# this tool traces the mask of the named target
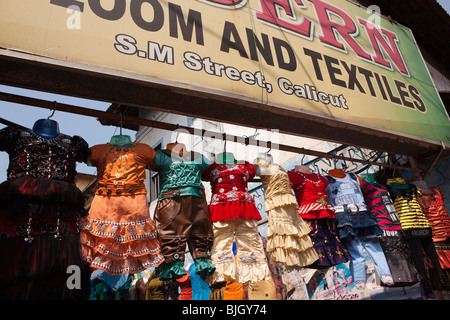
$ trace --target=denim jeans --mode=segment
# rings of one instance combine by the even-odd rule
[[[350,261],[350,269],[353,276],[354,281],[366,281],[365,260],[363,252],[363,247],[370,256],[380,276],[385,275],[391,275],[391,273],[385,256],[378,239],[377,238],[363,239],[356,237],[348,237],[344,239],[345,245],[352,258]]]

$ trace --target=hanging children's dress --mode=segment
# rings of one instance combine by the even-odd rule
[[[382,231],[377,221],[365,204],[363,195],[356,175],[352,174],[348,174],[338,169],[335,174],[326,176],[330,183],[327,188],[328,199],[335,210],[336,220],[336,224],[340,238],[349,252],[351,257],[350,264],[350,269],[354,280],[359,290],[365,287],[366,276],[364,250],[365,249],[372,259],[380,277],[383,285],[392,285],[393,281],[390,270],[383,251],[377,237],[382,235]],[[334,172],[330,170],[329,173]]]
[[[418,201],[424,214],[429,222],[432,229],[432,238],[439,260],[440,264],[447,279],[441,279],[441,278],[435,269],[432,263],[428,260],[426,265],[429,272],[433,288],[439,289],[445,287],[449,288],[450,286],[448,281],[450,278],[450,218],[447,210],[444,205],[444,194],[441,188],[437,187],[432,187],[428,189],[422,189],[422,194],[418,197]]]
[[[188,270],[192,288],[192,300],[209,300],[209,298],[211,290],[209,286],[205,281],[205,277],[196,273],[195,271],[196,267],[194,263],[192,263]]]
[[[210,181],[212,189],[212,197],[209,206],[209,210],[214,232],[214,242],[211,255],[212,261],[217,271],[206,280],[210,283],[225,281],[233,281],[241,283],[248,281],[255,281],[270,279],[270,273],[263,247],[258,231],[257,221],[261,219],[260,214],[255,205],[254,200],[248,191],[247,183],[255,176],[255,167],[245,160],[237,163],[222,163],[213,162],[203,176],[203,180]],[[236,263],[233,251],[233,241],[235,241],[237,250]]]
[[[334,221],[335,215],[334,210],[328,202],[326,191],[329,181],[319,174],[309,172],[309,173],[302,172],[298,170],[291,170],[287,172],[298,206],[298,213],[310,226],[311,230],[310,235],[315,249],[318,255],[318,260],[310,267],[321,268],[327,268],[350,260],[350,256],[338,237]]]
[[[12,127],[6,127],[0,131],[0,150],[8,152],[10,162],[7,171],[7,180],[0,185],[0,299],[60,299],[87,298],[90,292],[89,269],[82,260],[79,250],[79,220],[87,214],[84,208],[84,196],[75,184],[76,162],[86,162],[89,154],[88,144],[82,137],[59,134],[47,139],[32,130]],[[69,266],[79,267],[82,290],[70,290],[66,284],[69,275],[67,271]]]
[[[161,190],[155,212],[155,219],[162,251],[165,261],[159,268],[159,277],[164,280],[177,279],[187,274],[184,267],[186,243],[194,260],[197,275],[207,276],[213,273],[215,269],[211,262],[211,252],[214,236],[205,195],[205,191],[201,178],[202,174],[209,166],[210,162],[201,154],[190,152],[185,154],[168,150],[158,150],[152,162],[152,168],[160,173]]]
[[[297,213],[298,204],[291,188],[289,178],[285,170],[280,166],[272,163],[262,158],[258,158],[253,162],[260,176],[265,195],[265,210],[268,215],[267,238],[267,250],[270,254],[271,263],[279,263],[290,266],[308,266],[318,260],[318,256],[314,248],[309,234],[311,230],[308,223],[304,221]]]
[[[365,202],[377,220],[379,225],[383,232],[378,238],[389,266],[395,286],[409,286],[419,282],[418,274],[410,255],[397,213],[391,198],[385,186],[375,183],[372,184],[365,181],[360,181],[362,185],[361,189],[363,193]]]
[[[432,292],[432,285],[427,271],[425,266],[425,262],[423,252],[427,255],[434,267],[440,279],[440,289],[447,287],[447,280],[440,264],[438,256],[432,240],[432,231],[431,226],[424,214],[418,202],[417,198],[421,196],[423,192],[414,185],[406,183],[403,178],[393,178],[387,180],[386,184],[394,203],[396,211],[399,217],[402,228],[405,234],[407,243],[416,268],[420,276],[420,281],[424,290],[427,295]]]
[[[97,187],[88,216],[83,223],[81,234],[81,245],[83,257],[90,265],[92,269],[101,269],[112,275],[120,275],[126,273],[136,273],[152,267],[158,266],[164,259],[160,252],[160,246],[157,236],[157,231],[150,215],[144,182],[145,176],[145,170],[155,155],[155,151],[146,144],[136,143],[128,147],[118,147],[108,143],[91,147],[90,162],[97,167]]]

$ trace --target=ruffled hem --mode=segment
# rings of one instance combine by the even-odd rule
[[[0,184],[0,200],[9,202],[13,198],[20,197],[22,201],[40,202],[40,201],[60,203],[67,205],[74,205],[80,207],[84,207],[84,197],[81,191],[74,183],[53,179],[36,178],[28,176],[12,180],[8,180]]]
[[[267,261],[262,262],[254,263],[237,263],[237,272],[238,276],[237,277],[236,282],[243,283],[248,282],[246,281],[252,282],[256,282],[258,281],[271,279],[270,269]]]
[[[35,280],[49,280],[53,277],[64,275],[67,280],[66,269],[71,265],[76,265],[82,267],[85,265],[80,255],[79,242],[79,234],[67,234],[61,235],[61,240],[54,239],[53,235],[37,235],[32,243],[25,242],[22,238],[5,238],[0,241],[0,273],[0,286],[4,283],[19,281],[25,279],[31,283]]]
[[[248,281],[253,282],[264,280],[271,279],[270,270],[267,262],[265,260],[264,262],[250,263],[236,263],[232,262],[224,263],[216,263],[215,265],[216,271],[211,275],[206,278],[206,283],[212,284],[225,281],[229,281],[233,282],[244,283]]]
[[[285,195],[281,195],[275,196],[269,199],[266,199],[265,204],[265,211],[267,212],[277,207],[287,206],[288,205],[292,205],[298,208],[298,204],[296,199],[294,195],[288,194],[283,194]]]
[[[139,240],[143,240],[157,238],[157,231],[151,218],[127,222],[115,222],[88,218],[83,219],[81,229],[89,233],[94,237],[99,238],[112,239],[119,244]],[[88,233],[84,233],[86,237]]]
[[[205,282],[209,284],[212,284],[227,281],[235,281],[237,272],[236,268],[236,264],[233,262],[223,262],[221,263],[214,263],[215,268],[215,272],[211,275],[207,277]]]
[[[162,264],[158,267],[157,274],[159,275],[158,278],[163,281],[170,280],[179,279],[188,274],[184,268],[184,261],[179,260],[168,263],[164,263]]]
[[[278,207],[268,212],[268,236],[275,235],[295,235],[302,236],[310,233],[311,229],[308,223],[303,220],[296,212],[296,206],[289,205],[287,206]]]
[[[270,221],[267,230],[267,237],[282,236],[302,237],[309,234],[311,232],[311,228],[307,222],[301,220],[294,224],[289,218],[278,218],[270,219],[270,215],[269,217]]]
[[[251,219],[260,220],[261,216],[259,212],[254,203],[236,200],[237,201],[230,201],[213,205],[209,205],[209,209],[210,217],[212,222],[220,221],[224,221],[230,218],[232,219],[241,218],[247,220]]]
[[[291,251],[301,252],[313,247],[313,245],[310,237],[307,235],[300,237],[296,236],[277,235],[267,238],[267,251],[272,253],[275,249],[280,248]]]
[[[148,255],[160,254],[160,245],[158,240],[155,236],[149,235],[148,237],[133,241],[128,241],[124,243],[119,243],[113,238],[103,238],[97,237],[84,230],[80,231],[80,242],[83,247],[87,247],[101,255],[114,260],[125,259],[129,257],[138,257]]]
[[[198,258],[194,260],[195,266],[195,273],[201,277],[204,278],[214,273],[216,268],[214,266],[209,258]]]
[[[120,275],[126,273],[136,273],[152,267],[158,266],[165,259],[160,251],[160,245],[157,236],[156,230],[151,228],[147,230],[148,234],[142,231],[146,228],[144,226],[137,235],[136,233],[119,235],[111,234],[101,234],[101,236],[91,233],[91,229],[83,229],[80,233],[81,253],[85,261],[90,264],[92,269],[101,269],[112,275]]]
[[[273,264],[277,264],[279,263],[288,266],[296,266],[303,267],[308,266],[312,264],[319,259],[319,257],[316,252],[312,246],[302,251],[298,250],[291,250],[284,248],[278,247],[274,249],[274,250],[270,252],[270,262]]]
[[[83,260],[89,264],[91,269],[102,269],[110,275],[121,275],[127,273],[139,273],[151,267],[155,267],[159,265],[164,261],[164,257],[159,252],[159,251],[153,254],[148,254],[137,256],[128,255],[121,259],[111,259],[110,256],[102,254],[93,247],[82,245],[81,248],[81,253]]]

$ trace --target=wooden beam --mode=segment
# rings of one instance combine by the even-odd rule
[[[200,130],[190,127],[156,121],[152,120],[106,112],[57,102],[0,92],[0,100],[6,101],[19,104],[43,108],[71,113],[103,119],[120,123],[120,122],[150,127],[171,131],[182,129],[193,135],[199,135],[203,137],[206,133],[211,137],[220,137],[224,140],[228,140],[237,143],[243,142],[245,145],[254,144],[260,146],[264,146],[268,148],[272,148],[272,141],[251,140],[249,137],[241,137],[235,136],[225,133],[212,132],[207,130]],[[347,161],[379,166],[403,169],[403,170],[420,171],[419,169],[398,166],[366,160],[331,154],[314,150],[279,144],[275,144],[279,150],[294,153],[302,154],[324,158]]]

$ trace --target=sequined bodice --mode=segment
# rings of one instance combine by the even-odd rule
[[[41,137],[29,129],[20,129],[9,127],[0,130],[0,150],[8,152],[10,159],[7,175],[8,179],[15,179],[28,176],[35,178],[41,178],[61,180],[69,182],[74,182],[76,171],[76,162],[83,162],[87,160],[87,156],[89,152],[88,145],[85,140],[78,136],[71,137],[64,134],[60,134],[55,138],[48,140]]]

